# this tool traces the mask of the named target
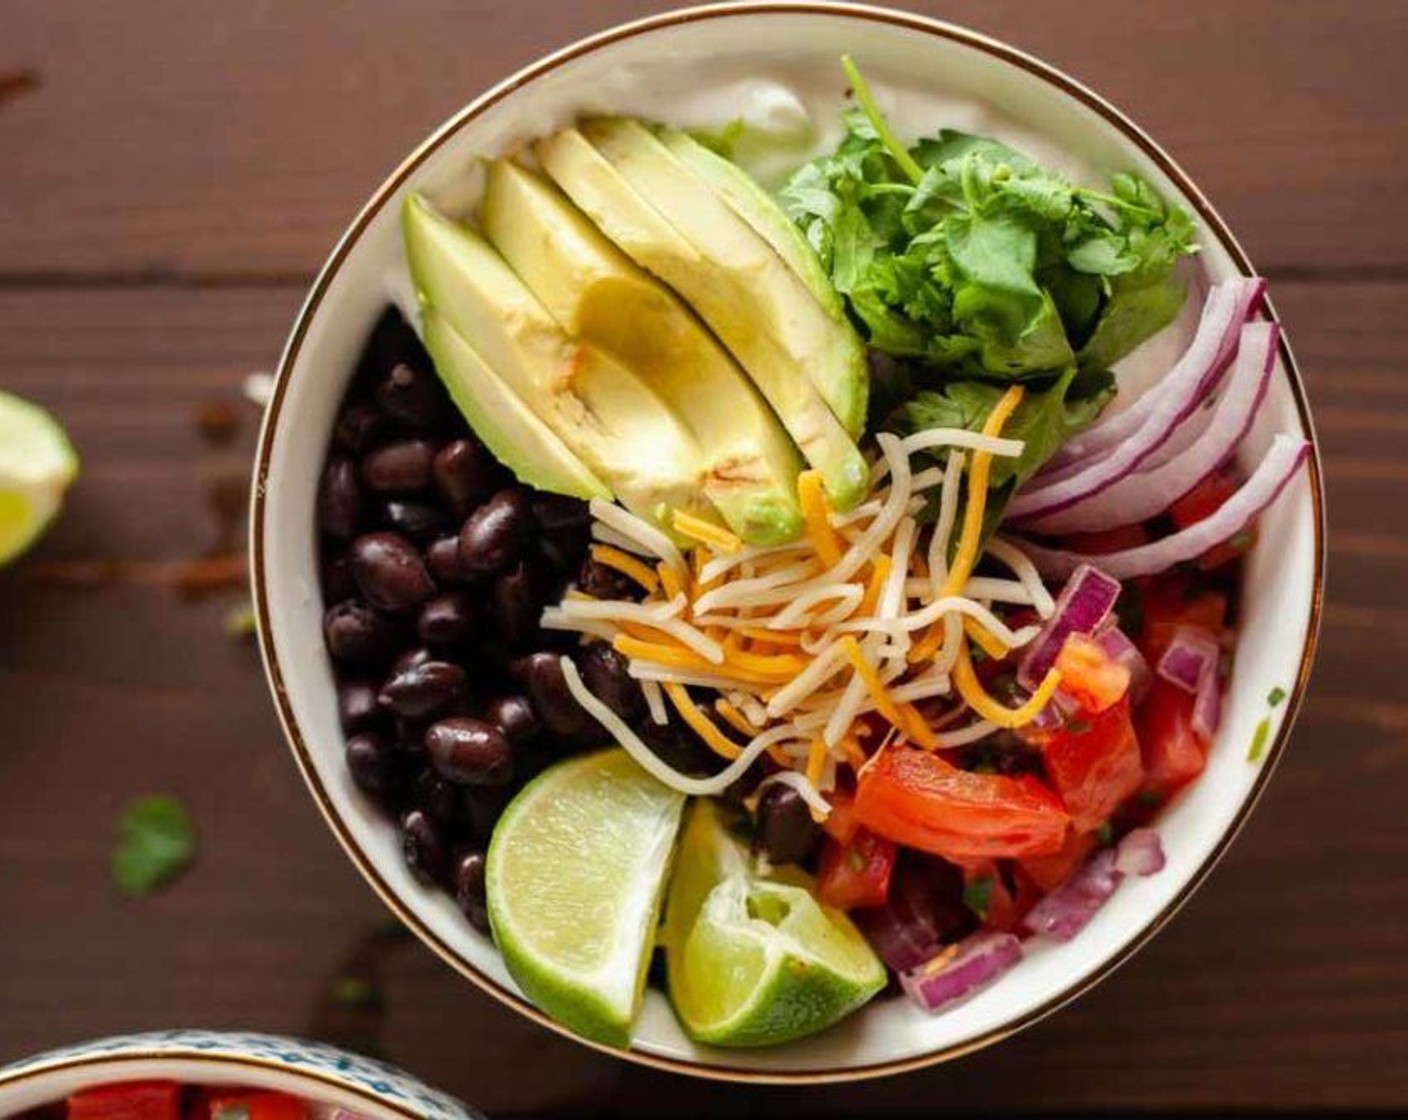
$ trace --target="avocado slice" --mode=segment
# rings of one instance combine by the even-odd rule
[[[843,300],[834,287],[822,262],[797,225],[790,220],[771,196],[742,168],[700,143],[687,133],[667,126],[655,129],[660,139],[679,161],[700,178],[784,260],[830,317],[849,327]],[[851,329],[857,345],[861,342]]]
[[[610,486],[622,503],[641,516],[662,522],[667,508],[683,509],[699,516],[711,515],[702,497],[700,449],[691,432],[648,386],[602,351],[569,338],[501,258],[478,234],[442,215],[419,195],[410,195],[403,210],[403,224],[411,275],[421,294],[522,402],[538,416],[584,464]]]
[[[834,506],[848,510],[864,497],[868,485],[869,469],[854,442],[779,335],[795,333],[792,311],[812,324],[830,322],[772,250],[675,160],[651,134],[639,129],[656,153],[663,153],[667,181],[662,186],[652,180],[639,190],[579,130],[568,128],[536,144],[535,153],[548,174],[611,240],[643,267],[675,289],[693,307],[736,358],[765,397],[808,462],[819,471]],[[672,219],[678,210],[687,210],[701,197],[706,210],[725,215],[720,225],[731,236],[701,247],[679,230]],[[771,293],[791,292],[791,305],[779,307],[760,298],[759,274],[772,276]],[[657,194],[675,192],[677,184],[680,196],[669,207],[670,217],[657,208]],[[736,251],[717,252],[726,239]]]
[[[771,545],[799,538],[804,526],[795,484],[802,460],[779,422],[729,355],[671,292],[622,253],[556,188],[539,175],[502,158],[490,165],[480,218],[486,236],[565,332],[607,352],[653,387],[695,433],[703,453],[704,492],[732,530],[751,545]]]
[[[491,453],[521,481],[537,488],[587,499],[595,497],[611,498],[611,490],[511,391],[464,339],[458,335],[439,312],[427,305],[423,310],[423,340],[448,391],[474,431]]]

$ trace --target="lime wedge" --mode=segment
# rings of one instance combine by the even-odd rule
[[[587,1038],[623,1047],[640,1004],[684,798],[647,774],[623,750],[613,749],[560,762],[531,782],[510,804],[493,833],[486,866],[488,909],[493,932],[511,975],[525,994],[547,1014]]]
[[[790,867],[759,875],[745,846],[728,833],[715,802],[701,800],[692,808],[682,838],[668,900],[664,929],[670,998],[687,1033],[698,1041],[729,1047],[767,1046],[821,1031],[862,1005],[886,985],[885,969],[846,915],[815,901],[809,876]]]
[[[47,411],[16,396],[0,391],[0,565],[10,562],[36,540],[59,511],[65,492],[78,473],[78,458],[64,431]]]

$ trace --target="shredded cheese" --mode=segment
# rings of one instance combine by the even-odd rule
[[[953,675],[954,682],[965,702],[982,718],[1001,728],[1016,728],[1031,722],[1050,701],[1062,679],[1059,670],[1051,669],[1027,702],[1015,709],[1008,708],[988,695],[976,676],[966,646],[960,647]]]
[[[829,522],[830,510],[824,491],[820,473],[814,470],[802,471],[798,478],[798,494],[808,536],[818,556],[825,567],[831,567],[840,559],[841,551]]]
[[[647,592],[653,593],[660,588],[660,579],[656,572],[647,564],[619,548],[608,544],[598,543],[591,546],[590,553],[594,560],[623,574],[632,579]]]
[[[671,521],[674,529],[679,533],[701,543],[709,545],[717,551],[725,553],[735,553],[743,548],[743,541],[732,532],[681,510],[674,510]]]

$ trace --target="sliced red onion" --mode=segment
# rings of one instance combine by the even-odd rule
[[[1241,341],[1232,371],[1200,437],[1180,454],[1163,463],[1128,474],[1095,495],[1052,514],[1027,520],[1024,527],[1048,535],[1101,530],[1141,522],[1162,513],[1232,456],[1252,424],[1264,400],[1278,352],[1279,325],[1260,321],[1246,324],[1241,331]]]
[[[1058,597],[1053,614],[1036,638],[1029,644],[1018,667],[1017,680],[1025,688],[1034,691],[1054,664],[1068,636],[1073,633],[1094,634],[1110,614],[1120,593],[1121,584],[1088,562],[1076,568]]]
[[[1195,403],[1204,398],[1227,367],[1237,347],[1240,329],[1262,300],[1267,284],[1261,277],[1231,279],[1213,286],[1206,299],[1195,336],[1185,354],[1158,383],[1127,408],[1100,422],[1069,440],[1048,467],[1053,477],[1075,461],[1094,457],[1112,449],[1132,436],[1156,410],[1160,400],[1166,393],[1178,395],[1181,388],[1188,387],[1193,390],[1188,394]],[[1036,477],[1044,481],[1046,471]]]
[[[1125,667],[1130,673],[1129,695],[1131,703],[1137,706],[1147,694],[1153,680],[1153,675],[1146,659],[1135,644],[1117,625],[1103,630],[1096,639],[1101,648],[1112,661]]]
[[[895,869],[886,903],[881,907],[854,911],[852,918],[878,956],[894,971],[903,972],[929,960],[967,919],[969,914],[962,901],[963,878],[957,869],[948,864],[912,853],[904,853]]]
[[[1095,914],[1113,894],[1124,876],[1115,866],[1116,854],[1113,849],[1102,849],[1069,878],[1034,906],[1024,919],[1024,926],[1033,933],[1046,935],[1061,941],[1069,941],[1084,928]]]
[[[1278,433],[1253,475],[1212,515],[1182,530],[1157,541],[1124,550],[1093,556],[1023,542],[1022,549],[1047,579],[1063,578],[1088,563],[1098,563],[1107,574],[1121,580],[1156,574],[1183,562],[1194,560],[1213,546],[1234,536],[1275,500],[1297,472],[1309,452],[1309,442],[1299,437]]]
[[[1125,876],[1134,875],[1145,877],[1158,873],[1166,865],[1166,858],[1158,833],[1150,828],[1136,828],[1125,835],[1116,847],[1114,867],[1115,871]]]
[[[924,1010],[935,1012],[969,998],[1019,962],[1023,955],[1022,944],[1014,934],[991,931],[979,931],[958,944],[956,953],[944,950],[927,962],[900,974],[900,983],[908,995]]]
[[[1177,627],[1173,638],[1157,665],[1156,671],[1159,676],[1190,694],[1197,694],[1208,674],[1217,672],[1220,649],[1214,637],[1203,627],[1187,625]]]
[[[1213,670],[1205,675],[1199,686],[1195,699],[1191,720],[1191,725],[1194,732],[1205,743],[1211,742],[1220,723],[1223,689],[1222,675],[1218,667],[1214,666]]]

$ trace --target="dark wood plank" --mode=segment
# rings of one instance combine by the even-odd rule
[[[667,7],[656,0],[599,0],[591,5],[549,0],[433,0],[390,8],[373,0],[349,0],[332,11],[317,2],[228,5],[157,0],[137,5],[76,5],[45,0],[8,0],[0,46],[0,71],[37,74],[35,89],[17,88],[0,111],[0,271],[37,277],[76,273],[306,274],[315,268],[366,196],[424,133],[483,88],[549,48],[618,21]],[[1121,0],[1088,0],[1078,8],[1007,0],[932,0],[907,6],[991,32],[1063,66],[1130,111],[1183,162],[1225,214],[1263,270],[1400,271],[1408,268],[1408,219],[1393,201],[1408,190],[1408,118],[1402,111],[1402,45],[1408,41],[1408,6],[1389,0],[1344,5],[1330,0],[1152,0],[1133,9]]]
[[[221,528],[208,512],[211,484],[245,469],[256,417],[248,411],[234,445],[214,449],[194,432],[193,415],[207,401],[236,402],[242,376],[272,362],[301,293],[293,287],[188,292],[161,289],[0,292],[0,365],[6,386],[52,405],[70,426],[86,464],[68,513],[35,555],[0,578],[0,1009],[0,1060],[81,1036],[172,1024],[239,1025],[367,1040],[327,1007],[327,986],[386,916],[330,838],[282,747],[253,649],[224,635],[221,621],[239,590],[186,602],[169,586],[125,582],[84,590],[52,583],[76,561],[180,562],[208,550]],[[1408,842],[1402,828],[1401,788],[1408,773],[1408,706],[1402,699],[1408,595],[1399,577],[1408,548],[1408,519],[1392,482],[1362,465],[1402,464],[1408,451],[1408,342],[1398,329],[1405,287],[1286,283],[1275,292],[1322,412],[1336,543],[1323,656],[1292,750],[1251,826],[1209,885],[1142,955],[1094,993],[1018,1039],[956,1064],[872,1085],[787,1093],[690,1086],[690,1109],[734,1115],[743,1104],[765,1113],[896,1107],[982,1108],[1408,1106],[1405,928],[1408,913]],[[474,991],[413,941],[390,946],[382,963],[388,1011],[374,1038],[408,1067],[491,1110],[597,1109],[649,1116],[680,1093],[681,1082],[631,1068],[543,1032]],[[189,803],[203,838],[200,860],[188,877],[154,899],[122,899],[105,867],[115,819],[133,795],[169,790]]]

